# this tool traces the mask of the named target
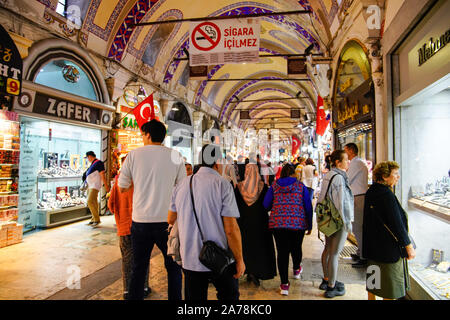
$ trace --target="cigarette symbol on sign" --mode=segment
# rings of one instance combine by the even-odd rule
[[[217,34],[215,30],[210,26],[206,26],[205,29],[206,32],[211,40],[215,40],[217,36]],[[207,38],[203,36],[204,37],[196,37],[196,40],[207,40]]]
[[[195,27],[192,33],[191,37],[191,41],[194,47],[199,50],[204,51],[209,51],[215,48],[219,44],[221,37],[221,33],[219,27],[213,23],[209,22],[203,22]]]

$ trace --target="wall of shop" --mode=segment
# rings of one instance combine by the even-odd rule
[[[416,258],[409,262],[413,290],[409,293],[411,297],[427,299],[448,299],[449,293],[448,286],[438,286],[447,276],[436,267],[441,260],[449,260],[447,256],[450,249],[450,203],[444,193],[449,184],[450,154],[447,141],[450,134],[450,77],[449,47],[446,43],[450,26],[450,1],[421,1],[411,0],[400,8],[397,15],[392,21],[383,39],[385,78],[387,87],[393,89],[385,92],[385,102],[388,108],[389,138],[389,158],[399,162],[401,178],[394,191],[408,215],[409,230],[417,245]],[[434,43],[439,37],[446,45],[432,53],[429,49],[431,36]],[[419,48],[423,48],[429,51],[425,59],[419,56]]]
[[[428,17],[421,21],[419,28],[415,29],[411,35],[399,48],[398,61],[400,73],[399,74],[401,81],[399,82],[398,95],[395,99],[394,104],[397,105],[404,104],[405,100],[419,92],[438,80],[445,76],[450,68],[450,44],[444,45],[450,41],[450,25],[449,21],[450,1],[442,1],[433,8]],[[428,51],[430,47],[430,37],[436,45],[436,40],[441,40],[442,35],[445,43],[440,44],[444,46],[420,65],[419,64],[419,50],[425,45]]]
[[[381,56],[378,43],[379,35],[375,36],[373,30],[369,30],[367,26],[366,17],[367,6],[359,2],[354,2],[348,11],[348,15],[344,16],[346,20],[342,25],[334,37],[332,48],[333,64],[332,62],[333,77],[330,83],[332,87],[331,95],[334,95],[334,87],[338,76],[339,58],[346,44],[352,40],[358,42],[366,53],[370,65],[371,71],[370,77],[374,83],[374,92],[375,100],[374,111],[375,115],[374,124],[375,124],[373,140],[376,143],[375,148],[376,152],[375,157],[377,161],[387,160],[388,147],[387,146],[388,137],[387,132],[387,109],[384,103],[383,90],[384,92],[384,83],[382,80],[383,73]],[[331,102],[335,98],[331,96]]]

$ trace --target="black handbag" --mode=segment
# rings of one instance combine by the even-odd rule
[[[226,250],[222,248],[213,241],[205,240],[198,219],[196,211],[195,206],[192,188],[192,180],[194,175],[192,175],[190,179],[190,190],[192,205],[196,222],[198,226],[203,244],[202,248],[199,255],[199,259],[202,264],[209,269],[216,275],[221,275],[227,267],[235,262],[232,252],[230,250]]]
[[[375,206],[371,205],[369,206],[372,212],[379,220],[384,226],[386,229],[391,235],[397,244],[400,252],[400,257],[403,258],[408,258],[408,254],[406,248],[406,247],[400,245],[398,239],[377,213],[373,212],[375,208],[373,207]],[[415,250],[416,248],[416,244],[412,237],[408,231],[408,236],[412,245]]]

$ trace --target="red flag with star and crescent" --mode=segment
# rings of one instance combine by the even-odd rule
[[[319,94],[317,103],[316,120],[316,134],[322,136],[323,136],[325,132],[328,125],[329,121],[325,112],[323,99]]]
[[[292,135],[292,156],[295,156],[298,151],[300,147],[301,143],[300,139],[295,135]]]
[[[133,109],[133,113],[137,121],[139,128],[141,128],[143,124],[150,121],[154,119],[159,120],[156,116],[155,114],[155,110],[153,97],[153,93],[145,99],[138,105]]]

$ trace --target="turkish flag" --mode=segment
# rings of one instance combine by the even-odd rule
[[[292,156],[295,156],[298,151],[300,147],[301,143],[300,139],[295,135],[292,135]]]
[[[151,94],[138,105],[133,109],[133,113],[137,121],[139,128],[141,128],[143,124],[152,120],[156,118],[155,113],[155,111],[153,99],[153,94]]]
[[[319,94],[317,103],[316,120],[316,134],[322,136],[323,136],[325,132],[328,125],[329,121],[325,112],[323,100],[323,99]]]

